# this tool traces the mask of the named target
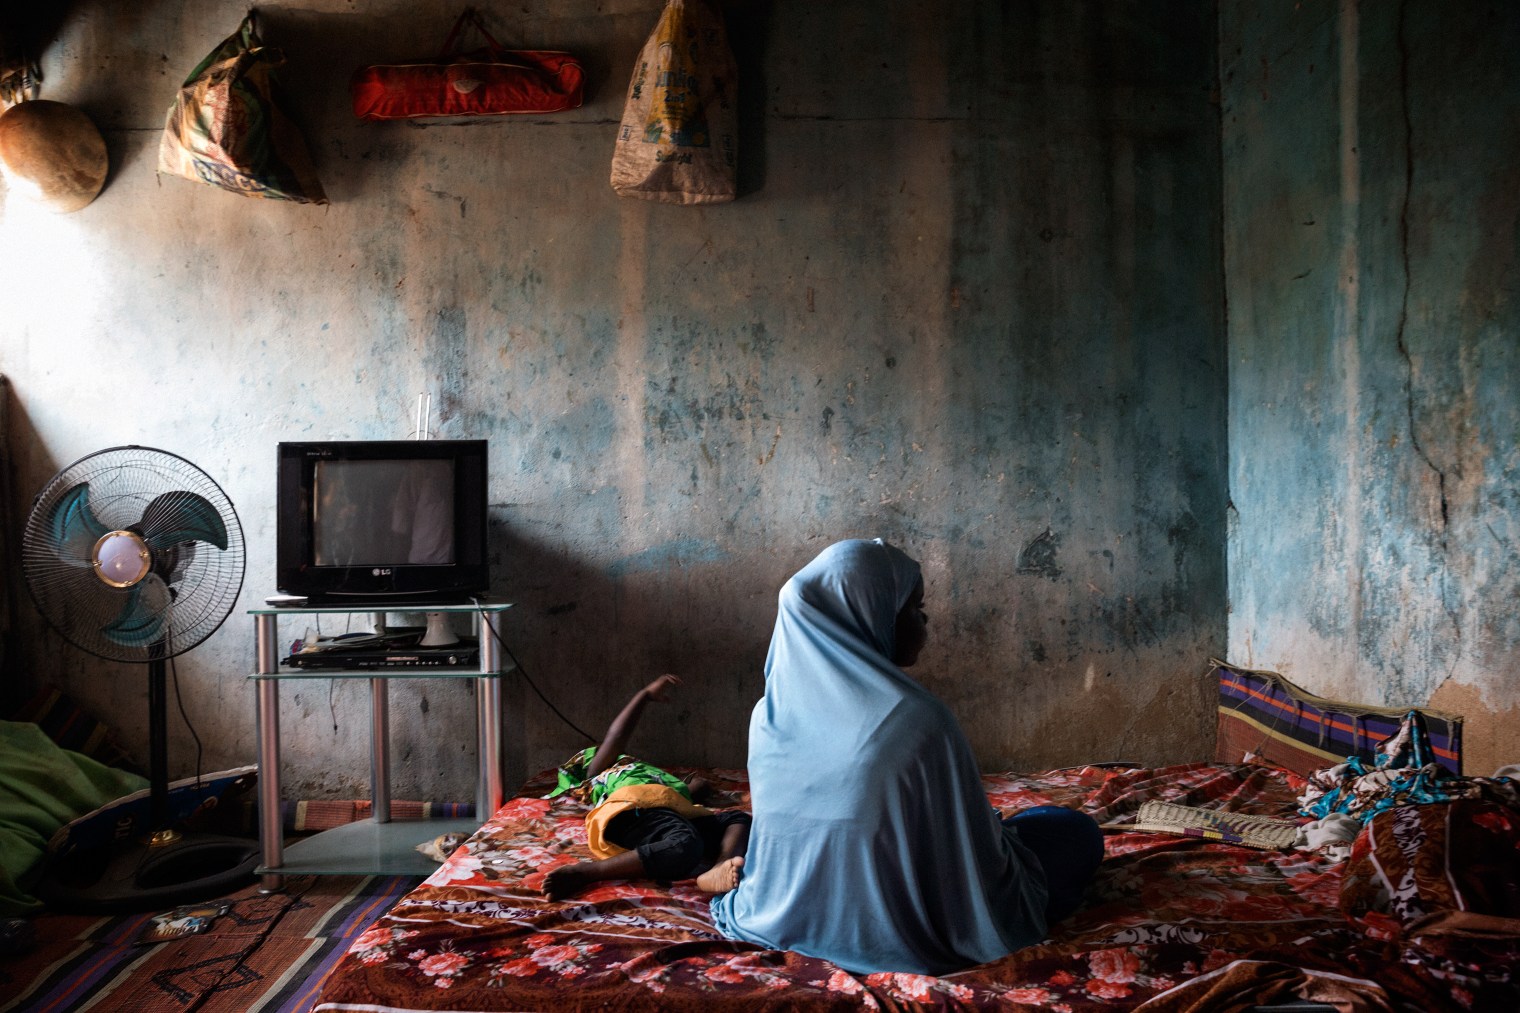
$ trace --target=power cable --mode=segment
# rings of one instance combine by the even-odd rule
[[[597,744],[600,740],[586,732],[562,713],[534,683],[521,663],[489,621],[483,608],[479,613],[481,627],[490,631],[491,637],[510,659],[515,669],[540,700],[566,725],[582,736],[590,743]],[[482,603],[477,599],[472,599],[478,607]]]

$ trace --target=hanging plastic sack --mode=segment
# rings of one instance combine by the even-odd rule
[[[487,31],[477,11],[468,7],[459,17],[437,57],[360,68],[351,79],[351,96],[355,117],[367,121],[406,119],[470,120],[512,114],[545,114],[577,108],[582,104],[584,75],[580,63],[567,52],[506,50]],[[472,26],[488,45],[467,53],[459,51],[465,30]]]
[[[736,110],[737,69],[720,11],[707,0],[669,0],[655,29],[643,47],[632,76],[612,162],[611,185],[619,195],[679,204],[711,203],[734,200],[737,191]]]
[[[286,62],[281,50],[264,46],[258,34],[255,12],[249,11],[238,31],[223,41],[189,74],[169,112],[159,150],[159,171],[210,184],[246,196],[326,205],[326,194],[316,176],[304,138],[284,111],[284,98],[273,73]]]

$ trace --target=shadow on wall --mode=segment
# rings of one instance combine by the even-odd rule
[[[532,685],[510,678],[504,690],[508,782],[517,783],[598,737],[629,696],[656,674],[674,671],[685,683],[669,707],[653,708],[640,725],[640,741],[658,745],[662,762],[681,763],[712,755],[714,765],[743,765],[749,713],[763,688],[763,666],[774,616],[775,590],[767,574],[733,559],[681,560],[638,568],[588,565],[582,558],[523,536],[509,520],[493,518],[490,535],[494,595],[515,603],[504,624],[508,647]]]
[[[0,589],[0,712],[7,712],[27,699],[47,680],[44,661],[58,653],[43,651],[44,644],[56,642],[55,638],[42,636],[47,624],[31,605],[20,564],[21,534],[35,496],[61,466],[46,450],[23,402],[4,377],[0,377],[0,479],[0,570],[4,584]]]
[[[772,18],[770,3],[746,2],[724,6],[729,41],[738,67],[738,144],[739,156],[737,183],[738,199],[762,191],[765,185],[766,145],[766,100],[768,93],[764,60]]]
[[[43,53],[54,40],[67,17],[71,4],[65,0],[44,4],[8,4],[0,13],[0,61],[7,67],[27,61],[39,61]]]

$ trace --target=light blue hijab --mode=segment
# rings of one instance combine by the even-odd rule
[[[843,541],[828,548],[784,585],[765,671],[767,685],[751,719],[748,766],[755,817],[742,879],[737,889],[712,899],[715,925],[728,937],[826,959],[854,972],[946,973],[1001,957],[1044,938],[1046,889],[1039,863],[990,807],[971,748],[953,715],[943,704],[893,663],[896,617],[921,580],[919,565],[898,549],[879,539]]]

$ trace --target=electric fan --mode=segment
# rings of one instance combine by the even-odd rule
[[[37,892],[59,906],[125,909],[207,898],[251,874],[258,856],[256,843],[246,838],[184,835],[171,825],[167,771],[166,662],[210,638],[234,608],[246,569],[243,536],[235,510],[221,488],[188,460],[166,451],[132,445],[98,451],[73,463],[53,477],[36,498],[23,533],[21,556],[27,587],[41,615],[71,644],[102,659],[147,665],[148,684],[151,837],[105,859],[89,868],[49,868]]]

